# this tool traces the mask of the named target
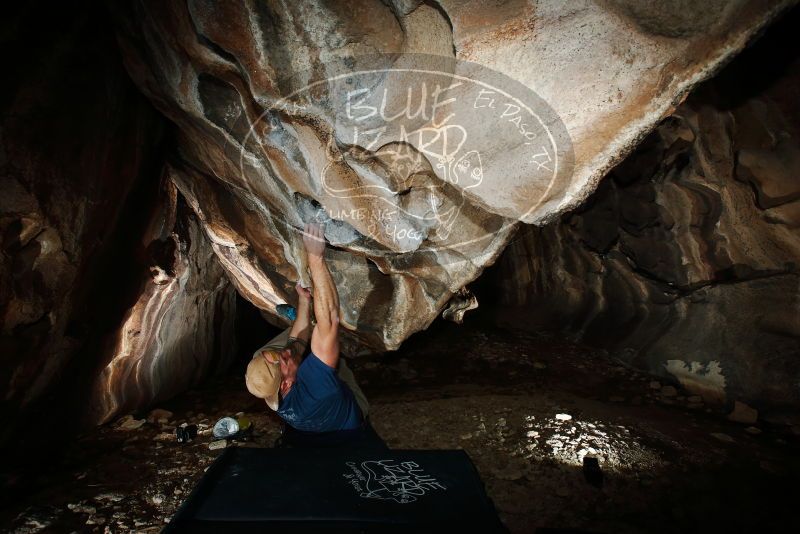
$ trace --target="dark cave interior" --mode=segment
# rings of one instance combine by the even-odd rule
[[[686,94],[655,87],[651,98],[673,98],[672,109],[646,128],[637,123],[639,140],[620,152],[591,194],[575,208],[548,214],[546,224],[517,224],[500,245],[458,270],[436,251],[391,261],[358,242],[331,245],[331,266],[343,303],[342,351],[372,406],[370,418],[376,431],[392,449],[464,449],[475,464],[503,523],[510,531],[653,532],[792,531],[795,481],[800,474],[800,63],[800,8],[787,1],[772,20],[751,2],[734,3],[755,30],[738,45],[674,28],[682,2],[669,2],[662,12],[650,3],[608,2],[586,9],[586,21],[610,14],[664,26],[647,37],[661,44],[686,39],[685,58],[665,63],[701,68],[703,47],[736,50]],[[91,1],[81,5],[30,2],[9,7],[0,32],[6,69],[0,136],[2,261],[0,268],[2,419],[2,528],[14,532],[157,532],[163,528],[222,449],[210,447],[210,436],[177,444],[174,429],[184,423],[206,428],[223,416],[247,417],[254,434],[227,447],[274,447],[283,423],[245,388],[244,372],[254,353],[290,324],[276,313],[276,302],[297,303],[291,288],[303,276],[290,233],[265,223],[264,206],[290,221],[306,215],[302,204],[283,203],[282,196],[304,195],[294,176],[298,156],[264,150],[270,184],[236,183],[230,154],[217,148],[226,114],[257,109],[274,86],[250,48],[234,4]],[[487,2],[473,2],[477,18],[495,29],[472,41],[476,23],[447,2],[364,2],[352,13],[334,1],[325,13],[264,3],[257,14],[275,30],[257,45],[291,71],[332,42],[391,47],[393,35],[376,14],[391,7],[408,44],[422,38],[411,30],[421,19],[446,18],[422,29],[451,32],[452,51],[498,62],[528,27],[499,7],[484,13]],[[213,102],[198,84],[202,114],[187,104],[191,75],[224,78]],[[483,197],[469,205],[467,227],[501,235]],[[605,479],[601,489],[587,482],[581,467],[585,457],[597,457]],[[618,114],[638,118],[652,111],[638,100]],[[292,8],[304,16],[298,36],[286,32]],[[580,75],[565,69],[565,91]],[[576,159],[589,152],[576,136]],[[565,98],[567,116],[580,114]],[[652,18],[629,14],[652,8]]]

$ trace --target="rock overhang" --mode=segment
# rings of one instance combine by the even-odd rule
[[[303,2],[288,6],[201,3],[141,4],[128,12],[116,6],[124,57],[135,82],[178,127],[178,152],[169,174],[202,221],[216,253],[238,290],[266,313],[291,297],[294,280],[307,280],[298,230],[312,216],[328,221],[331,267],[341,295],[343,325],[360,344],[393,350],[410,334],[428,327],[452,297],[496,259],[521,223],[544,224],[584,201],[610,167],[622,159],[653,126],[670,113],[693,85],[707,77],[791,2],[717,2],[709,6],[657,2],[547,3],[508,2],[499,12],[480,2],[384,3],[363,1],[344,9],[322,2]],[[437,128],[435,113],[402,121],[405,133],[378,111],[385,102],[379,89],[356,102],[331,86],[348,83],[347,72],[363,72],[364,57],[382,74],[362,78],[353,90],[378,89],[416,82],[407,70],[456,74],[474,68],[520,89],[547,115],[539,124],[561,141],[538,160],[498,130],[500,126],[522,127],[523,119],[500,109],[492,122],[475,107],[476,97],[464,98],[464,86],[452,90],[462,98],[438,109],[460,113],[476,145],[456,152],[429,149],[457,130]],[[537,179],[534,166],[557,157],[562,148],[562,174]],[[396,91],[387,109],[403,109],[402,91]],[[433,88],[441,76],[426,74]],[[435,68],[418,68],[429,57]],[[376,142],[374,129],[387,136]]]

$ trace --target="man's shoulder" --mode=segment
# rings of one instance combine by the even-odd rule
[[[297,373],[296,381],[302,383],[304,389],[308,388],[310,393],[314,394],[315,396],[326,397],[325,393],[328,389],[333,395],[339,388],[339,378],[336,370],[329,367],[311,352],[303,361],[299,367]]]
[[[313,352],[309,352],[307,356],[303,360],[301,363],[300,368],[305,367],[309,370],[314,370],[324,372],[331,373],[335,375],[337,370],[329,366],[318,357]]]

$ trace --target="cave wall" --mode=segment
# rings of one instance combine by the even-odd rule
[[[585,200],[609,168],[631,150],[646,132],[671,112],[692,86],[708,76],[792,2],[659,2],[398,1],[359,0],[286,2],[108,2],[116,16],[126,66],[139,87],[178,128],[179,146],[169,174],[202,222],[217,255],[242,295],[272,316],[276,305],[293,299],[293,282],[305,277],[299,231],[304,221],[316,216],[328,222],[327,239],[334,245],[329,258],[342,301],[342,325],[347,336],[372,349],[396,349],[407,336],[428,326],[459,291],[496,260],[519,222],[543,223]],[[377,144],[348,136],[356,119],[342,116],[344,104],[328,85],[307,92],[309,82],[332,79],[357,66],[355,58],[375,53],[390,54],[374,61],[373,68],[426,66],[409,54],[432,53],[456,73],[474,72],[468,61],[483,64],[489,76],[522,90],[539,104],[549,133],[556,131],[553,151],[506,135],[513,118],[483,115],[462,92],[447,108],[480,147],[479,173],[459,178],[451,163],[473,164],[466,153],[452,153],[388,132]],[[362,80],[355,76],[345,82],[361,89],[384,88],[401,76]],[[406,170],[385,162],[397,144],[413,164]],[[430,213],[455,213],[446,223],[426,216]],[[402,109],[404,91],[390,102],[389,110]],[[337,195],[343,190],[381,193]],[[365,129],[386,125],[373,120]]]
[[[104,422],[119,414],[150,406],[155,402],[166,399],[189,388],[207,377],[226,370],[236,354],[237,341],[234,335],[236,308],[236,292],[213,251],[199,222],[171,182],[165,179],[162,183],[162,193],[140,243],[146,248],[148,261],[136,292],[136,302],[126,311],[121,323],[106,340],[102,353],[107,362],[95,380],[90,403],[90,421]]]
[[[558,327],[587,342],[615,349],[613,354],[633,365],[678,382],[709,400],[726,401],[741,400],[775,414],[797,410],[800,400],[800,119],[796,87],[800,84],[800,51],[793,35],[799,15],[797,11],[715,78],[696,91],[627,158],[608,175],[585,205],[551,225],[522,230],[500,258],[492,283],[505,309],[501,322],[525,328]]]
[[[172,183],[162,180],[166,122],[131,82],[123,67],[104,6],[91,2],[81,6],[65,5],[43,7],[34,3],[9,9],[1,25],[4,73],[0,122],[0,385],[4,392],[0,412],[4,422],[0,442],[15,434],[17,422],[25,426],[24,441],[40,430],[58,436],[62,425],[102,422],[120,411],[145,407],[224,365],[232,346],[230,338],[235,294],[191,211],[182,204]],[[24,422],[37,421],[36,430]]]
[[[621,160],[651,127],[673,111],[691,87],[719,67],[791,2],[715,2],[701,8],[678,2],[396,2],[365,1],[353,3],[108,2],[116,27],[100,3],[73,6],[17,6],[2,22],[3,55],[9,82],[4,85],[0,126],[0,321],[0,381],[4,388],[2,441],[30,416],[68,426],[78,414],[94,424],[159,401],[226,367],[234,351],[233,322],[236,290],[268,314],[292,297],[294,281],[305,276],[297,229],[307,219],[328,213],[329,261],[342,298],[343,324],[354,347],[395,348],[409,335],[428,326],[450,302],[448,316],[458,318],[476,302],[463,288],[497,258],[522,221],[543,224],[586,199],[610,167]],[[797,136],[792,127],[791,86],[723,110],[713,94],[695,96],[651,135],[633,157],[615,169],[581,210],[541,229],[526,226],[503,256],[499,294],[510,308],[523,308],[530,326],[541,310],[585,339],[629,350],[624,357],[650,371],[697,382],[711,393],[781,405],[797,401],[797,390],[779,376],[796,376],[797,306]],[[375,205],[355,198],[333,199],[319,181],[320,162],[351,158],[325,115],[286,109],[259,123],[262,112],[311,78],[348,67],[348,54],[424,52],[487,65],[497,78],[542,100],[554,128],[566,136],[565,168],[546,184],[528,178],[521,147],[496,144],[496,130],[467,113],[464,125],[489,144],[483,162],[489,180],[472,189],[441,173],[447,168],[428,153],[400,180],[424,175],[426,187],[395,188],[380,151],[357,145],[362,158],[337,167],[336,179],[379,183],[402,208],[418,210],[431,182],[447,182],[437,198],[458,208],[447,229],[398,219],[423,235],[421,243],[370,234],[369,220],[334,215],[361,211],[374,215]],[[263,137],[257,146],[245,145],[246,133],[253,128]],[[768,369],[753,355],[768,352]]]

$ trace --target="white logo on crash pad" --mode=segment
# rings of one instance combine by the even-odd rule
[[[357,462],[345,462],[351,472],[343,475],[358,493],[361,498],[388,500],[393,500],[401,504],[413,502],[429,492],[448,489],[436,479],[428,474],[415,462],[410,461],[400,462],[388,459],[361,462],[360,466]]]

